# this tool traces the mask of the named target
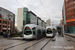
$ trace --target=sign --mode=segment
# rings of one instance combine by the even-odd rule
[[[49,27],[48,30],[51,30]]]
[[[31,29],[28,27],[24,28],[27,29]]]

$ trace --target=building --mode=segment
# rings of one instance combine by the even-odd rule
[[[59,26],[63,27],[63,20],[60,20]]]
[[[51,20],[49,19],[47,20],[46,21],[47,26],[51,26]]]
[[[15,14],[9,11],[9,10],[4,9],[4,8],[0,7],[0,34],[2,32],[8,33],[10,31],[10,33],[13,33],[14,32],[14,28],[15,28]],[[12,17],[11,17],[11,20],[9,21],[8,15],[11,15]],[[9,26],[10,26],[10,29],[9,29]],[[9,25],[9,24],[11,24]]]
[[[26,24],[36,24],[37,26],[37,17],[32,11],[28,11],[27,15],[29,16],[26,16]]]
[[[37,17],[38,16],[31,11],[27,11],[29,10],[25,7],[23,8],[18,8],[18,12],[17,21],[17,27],[18,31],[22,31],[22,30],[26,24],[35,24],[43,27],[46,27],[46,24],[41,18]],[[43,25],[44,23],[44,26]]]
[[[62,11],[62,15],[64,27],[66,33],[75,33],[75,0],[64,0],[63,8]]]
[[[46,21],[45,23],[43,19],[41,25],[41,26],[46,28]]]
[[[25,26],[25,19],[27,15],[26,16],[28,9],[26,8],[18,8],[18,12],[17,19],[17,29],[20,31],[22,31],[23,27],[24,24]]]

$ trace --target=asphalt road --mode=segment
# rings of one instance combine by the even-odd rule
[[[0,37],[0,50],[75,50],[75,41],[74,40],[75,38],[74,38],[67,36],[63,37],[59,35],[58,36],[58,32],[55,37],[51,39],[52,38],[45,38],[35,41],[37,40],[25,41],[27,40],[22,40],[22,38],[21,37],[7,38]]]

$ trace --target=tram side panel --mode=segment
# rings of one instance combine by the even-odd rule
[[[37,36],[37,40],[38,40],[45,37],[46,33],[45,35],[45,29],[40,27],[37,27],[36,31],[37,33],[36,38]]]
[[[42,28],[42,38],[46,37],[46,29]]]
[[[53,29],[53,36],[54,38],[56,34],[56,30],[54,29]]]
[[[37,32],[36,36],[37,40],[41,38],[41,30],[38,26],[36,29],[36,34]]]

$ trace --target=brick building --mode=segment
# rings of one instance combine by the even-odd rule
[[[0,8],[0,33],[3,32],[8,33],[10,31],[11,34],[12,33],[14,32],[15,22],[15,14],[1,7]],[[9,21],[8,15],[12,15],[11,20]],[[9,25],[10,27],[10,30],[9,29]],[[9,24],[9,23],[10,21],[10,25]]]
[[[75,0],[64,0],[63,8],[62,13],[63,22],[65,30],[67,33],[75,33]]]

